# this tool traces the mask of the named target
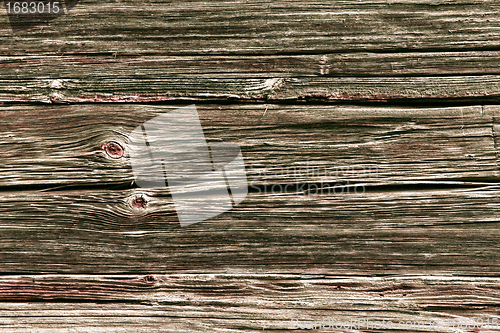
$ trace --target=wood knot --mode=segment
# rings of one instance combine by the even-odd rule
[[[139,197],[135,197],[131,202],[131,206],[135,208],[142,209],[146,208],[147,204],[147,200],[142,196],[137,196]]]
[[[107,143],[102,146],[102,149],[104,149],[107,155],[112,158],[121,158],[123,155],[124,150],[123,149],[121,145],[116,142],[115,142],[112,141]]]
[[[57,79],[50,82],[49,87],[52,89],[64,89],[65,87],[63,83],[63,81]]]
[[[153,283],[157,281],[157,279],[152,275],[150,274],[148,275],[143,278],[145,282],[149,283]]]

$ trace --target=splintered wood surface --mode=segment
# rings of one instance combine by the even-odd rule
[[[0,16],[0,332],[22,332],[500,332],[500,229],[500,176],[498,147],[500,138],[500,2],[487,0],[312,1],[187,1],[179,2],[119,1],[109,2],[71,1],[77,5],[58,18],[25,30],[11,29],[4,2]],[[138,187],[132,168],[132,131],[153,118],[195,103],[207,142],[233,142],[241,148],[249,188],[246,198],[232,209],[203,222],[181,227],[170,189]]]

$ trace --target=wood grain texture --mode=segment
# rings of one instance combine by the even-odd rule
[[[378,53],[368,52],[283,55],[224,55],[156,56],[110,54],[92,55],[36,55],[0,56],[0,67],[3,79],[14,80],[53,79],[93,79],[97,81],[114,78],[156,79],[177,78],[276,78],[314,76],[352,76],[356,77],[419,76],[498,75],[500,51],[472,51],[452,52],[413,51],[412,52]]]
[[[241,146],[247,169],[250,193],[243,203],[217,218],[186,228],[180,228],[168,189],[134,188],[130,163],[127,155],[128,133],[139,124],[175,107],[131,105],[71,105],[67,106],[3,106],[2,165],[0,217],[2,221],[4,272],[126,273],[177,271],[207,271],[308,272],[375,274],[381,273],[429,273],[477,275],[496,275],[498,176],[496,139],[498,106],[480,106],[445,108],[381,108],[322,106],[235,105],[225,108],[212,105],[200,105],[199,112],[208,141],[233,141]],[[120,142],[126,152],[122,159],[109,158],[101,147],[108,141]],[[132,201],[142,197],[146,207],[134,207]],[[23,233],[23,243],[18,242],[19,231]],[[468,251],[462,251],[463,244],[468,244]]]
[[[496,14],[498,5],[495,1],[472,1],[438,2],[426,1],[374,2],[345,1],[317,2],[289,1],[285,3],[237,2],[208,3],[204,1],[155,3],[138,1],[109,4],[87,1],[80,3],[68,14],[42,26],[13,34],[9,28],[6,15],[2,16],[5,28],[0,31],[0,66],[2,83],[0,101],[35,102],[151,102],[181,100],[203,100],[246,101],[250,100],[327,101],[374,101],[446,98],[469,102],[479,98],[490,103],[498,102],[498,18]],[[403,79],[397,76],[418,76]]]
[[[0,320],[0,332],[289,332],[294,317],[306,323],[325,318],[430,322],[440,320],[440,327],[399,327],[394,332],[499,332],[498,327],[445,327],[445,319],[480,318],[499,321],[499,175],[498,162],[500,50],[500,4],[494,0],[302,1],[270,2],[254,1],[117,1],[106,3],[91,0],[79,2],[68,14],[30,30],[12,32],[4,6],[0,6]],[[196,102],[207,140],[236,142],[242,149],[250,188],[246,200],[216,218],[181,228],[169,190],[138,188],[134,183],[129,158],[130,132],[140,124],[163,113]],[[371,327],[356,327],[352,329],[294,330],[336,332],[388,332]],[[104,146],[110,142],[123,147],[124,156],[111,159]]]
[[[403,100],[407,103],[417,103],[423,99],[457,99],[470,102],[478,98],[490,102],[498,102],[500,94],[500,76],[496,75],[486,76],[434,77],[395,77],[381,78],[331,77],[251,79],[183,78],[164,79],[160,78],[143,79],[123,78],[107,78],[102,80],[88,79],[77,79],[3,80],[4,85],[0,93],[0,101],[7,102],[77,103],[108,102],[168,102],[189,101],[204,102],[208,101],[239,102],[300,103],[313,102],[366,101],[385,102],[389,100]]]
[[[497,256],[499,237],[498,224],[499,188],[486,187],[481,189],[465,190],[388,191],[344,194],[278,195],[250,194],[240,205],[216,218],[183,228],[179,225],[172,202],[165,191],[140,189],[115,192],[101,190],[46,193],[30,192],[3,193],[0,212],[2,223],[2,272],[13,274],[55,273],[108,274],[125,273],[130,274],[175,272],[246,273],[316,273],[336,275],[431,274],[478,276],[498,276]],[[145,209],[132,208],[129,201],[136,196],[141,196],[148,202]]]
[[[219,105],[205,104],[197,107],[207,140],[233,142],[241,146],[248,171],[248,180],[253,185],[296,184],[326,182],[343,183],[347,181],[371,186],[441,182],[476,182],[492,181],[498,178],[495,118],[498,106],[482,106],[435,108],[329,106],[325,105],[303,106],[269,104],[251,105]],[[44,106],[0,106],[1,144],[3,148],[0,154],[0,187],[6,190],[13,186],[33,186],[39,189],[47,189],[62,186],[131,186],[133,179],[128,153],[130,140],[129,135],[133,129],[148,120],[180,106],[114,105],[94,105]],[[102,146],[108,142],[117,142],[124,148],[125,154],[121,159],[109,158]]]
[[[82,1],[66,15],[37,28],[13,34],[9,26],[6,13],[3,7],[0,51],[3,55],[38,54],[52,55],[105,53],[154,55],[251,54],[287,54],[365,51],[388,52],[394,50],[463,50],[497,48],[500,41],[498,31],[499,18],[497,14],[500,6],[496,1],[459,0],[453,1],[410,0],[392,1],[291,1],[270,3],[259,1],[230,1],[214,3],[196,0],[180,2],[123,1],[111,3],[96,1]]]
[[[265,331],[288,332],[293,328],[292,319],[296,318],[305,324],[326,319],[357,322],[358,318],[373,321],[393,321],[395,325],[410,322],[405,332],[431,331],[436,332],[457,332],[474,331],[457,328],[459,319],[472,321],[472,317],[485,320],[495,317],[498,304],[498,278],[464,278],[410,276],[400,277],[359,277],[297,274],[240,275],[236,274],[174,274],[170,275],[148,275],[108,276],[104,275],[12,276],[0,278],[0,295],[7,301],[0,304],[1,331],[22,332],[30,329],[39,332],[63,332],[74,331],[111,332],[133,331],[138,332],[259,332]],[[355,325],[349,332],[383,332],[388,330],[367,329],[365,324]],[[440,329],[430,329],[430,322],[440,322]],[[495,323],[489,331],[483,328],[480,332],[499,332]],[[312,331],[345,332],[345,330],[325,329]],[[311,332],[310,328],[292,331]],[[457,320],[455,328],[450,327],[453,320]]]

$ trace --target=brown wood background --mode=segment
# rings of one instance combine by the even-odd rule
[[[83,0],[64,16],[30,29],[12,32],[4,5],[0,10],[0,331],[14,332],[289,332],[292,317],[303,321],[367,319],[430,323],[439,319],[441,327],[406,327],[397,331],[484,332],[500,331],[491,321],[500,321],[500,242],[500,199],[498,155],[500,96],[500,2],[487,0],[311,1],[260,2],[256,1],[124,1],[100,2]],[[136,127],[155,116],[189,104],[196,104],[207,140],[237,142],[243,151],[250,191],[246,199],[232,210],[204,222],[180,228],[168,190],[136,188],[128,156],[129,134]],[[476,318],[490,321],[489,327],[445,327],[445,320]],[[388,332],[364,326],[351,329],[297,329],[306,332]],[[108,142],[118,142],[124,149],[123,158],[111,158],[104,149]],[[138,197],[146,201],[143,208],[136,204]],[[274,189],[287,186],[287,192],[277,193]]]

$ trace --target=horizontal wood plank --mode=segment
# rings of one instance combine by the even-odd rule
[[[310,332],[315,320],[328,328],[316,331],[346,332],[341,329],[329,328],[330,323],[341,325],[349,322],[349,332],[385,332],[388,328],[376,329],[375,325],[391,321],[398,332],[472,332],[480,319],[484,320],[481,332],[499,332],[497,308],[499,303],[497,278],[469,278],[434,276],[356,277],[313,274],[268,274],[264,275],[254,274],[174,274],[170,275],[141,275],[123,276],[89,275],[43,275],[5,276],[0,279],[0,295],[6,302],[0,303],[0,331],[19,332],[34,329],[39,332],[66,332],[70,330],[101,332],[120,332],[132,330],[136,332],[222,332],[230,330],[234,332],[288,332],[298,326],[298,320],[304,328],[292,331]]]
[[[229,102],[266,102],[273,103],[340,102],[344,101],[355,102],[385,102],[393,100],[408,104],[421,103],[424,99],[451,101],[456,100],[470,103],[475,100],[498,103],[500,94],[500,75],[485,75],[483,76],[397,77],[325,77],[232,79],[210,78],[143,78],[139,79],[129,78],[108,78],[97,80],[92,78],[70,79],[2,80],[0,90],[0,102],[63,103],[128,102],[183,102],[187,101],[202,102],[218,101]]]
[[[6,7],[2,8],[0,19],[0,51],[1,55],[40,54],[48,55],[101,53],[163,55],[238,54],[290,54],[352,51],[433,50],[452,50],[491,49],[498,48],[500,40],[498,30],[500,6],[497,1],[457,0],[453,1],[403,0],[398,2],[388,1],[315,1],[290,1],[282,2],[238,1],[211,3],[204,1],[172,2],[126,1],[107,3],[96,1],[81,1],[66,15],[30,30],[13,33],[6,14]]]
[[[1,78],[6,80],[61,79],[93,79],[97,81],[120,78],[151,79],[184,78],[274,78],[313,76],[385,76],[403,76],[498,75],[500,71],[500,51],[422,52],[415,51],[396,53],[350,52],[319,54],[278,55],[254,55],[250,56],[224,55],[156,56],[108,54],[96,55],[40,55],[0,56]]]
[[[299,106],[270,104],[250,105],[197,105],[207,140],[233,142],[240,145],[246,165],[249,183],[259,191],[265,186],[281,184],[347,183],[375,186],[410,184],[476,184],[498,180],[498,168],[495,123],[498,106],[482,106],[439,108],[391,108],[328,106]],[[3,148],[0,154],[0,187],[5,191],[18,189],[43,189],[82,186],[130,188],[134,180],[129,157],[129,136],[133,129],[144,122],[180,106],[102,105],[35,106],[5,106],[0,108],[1,144]],[[105,143],[116,142],[124,148],[123,158],[112,158],[105,151]]]
[[[0,209],[2,261],[0,266],[3,273],[24,274],[44,273],[127,274],[175,272],[234,273],[254,272],[258,273],[359,274],[363,275],[394,274],[457,274],[473,276],[498,276],[497,256],[500,233],[498,228],[500,197],[497,185],[477,189],[415,190],[398,191],[290,194],[276,193],[250,193],[244,201],[231,210],[215,218],[183,228],[178,222],[173,203],[166,190],[138,189],[118,191],[26,192],[2,193]],[[138,208],[131,204],[136,197],[142,197],[147,204]]]

